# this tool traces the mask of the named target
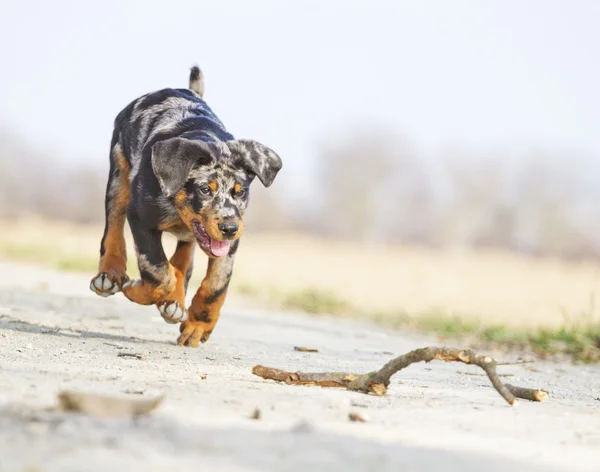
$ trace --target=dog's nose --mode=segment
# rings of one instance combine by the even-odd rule
[[[218,224],[218,228],[222,234],[223,236],[228,237],[234,236],[237,232],[239,228],[238,224],[235,222],[223,222],[225,223],[220,223]]]

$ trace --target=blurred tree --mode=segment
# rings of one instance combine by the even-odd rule
[[[393,171],[395,156],[391,137],[362,132],[353,135],[338,145],[324,150],[318,160],[320,166],[317,170],[319,185],[318,212],[321,216],[317,226],[327,234],[365,241],[377,241],[382,239],[386,220],[390,215],[392,182],[391,175]]]
[[[325,147],[316,161],[319,190],[304,207],[294,204],[284,185],[275,192],[258,185],[253,186],[245,222],[255,231],[283,231],[296,230],[330,235],[369,243],[392,242],[428,244],[438,246],[499,247],[535,255],[554,255],[562,257],[600,257],[600,187],[596,184],[593,160],[579,154],[551,156],[544,152],[519,156],[504,152],[492,154],[468,152],[460,148],[445,152],[437,159],[424,159],[405,141],[389,134],[362,128],[341,139],[329,139],[333,144]],[[33,151],[26,142],[0,129],[0,218],[8,219],[35,215],[84,223],[103,222],[106,170],[75,163],[65,164],[60,158]]]
[[[244,219],[246,227],[253,231],[274,232],[294,230],[294,215],[289,211],[285,211],[288,207],[281,199],[281,195],[278,191],[273,189],[281,183],[278,180],[271,188],[265,188],[258,182],[254,183],[251,187],[249,199],[249,205]]]

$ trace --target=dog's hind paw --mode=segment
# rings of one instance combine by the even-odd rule
[[[121,290],[118,283],[113,276],[106,272],[101,272],[92,279],[90,283],[90,289],[98,295],[103,297],[107,297],[115,294]]]
[[[159,311],[161,315],[166,322],[170,324],[176,324],[185,321],[187,318],[187,311],[179,302],[175,301],[166,301],[161,304],[157,305]]]

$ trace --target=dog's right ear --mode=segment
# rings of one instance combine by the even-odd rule
[[[182,188],[186,181],[193,166],[197,163],[201,165],[209,164],[216,160],[215,154],[216,150],[210,144],[200,141],[196,141],[183,138],[173,138],[158,142],[152,146],[152,167],[163,193],[166,197],[170,197],[174,195]]]

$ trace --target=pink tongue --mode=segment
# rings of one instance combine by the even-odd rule
[[[221,241],[211,238],[210,239],[210,248],[211,252],[214,256],[221,257],[225,256],[229,253],[230,245],[230,241]]]

